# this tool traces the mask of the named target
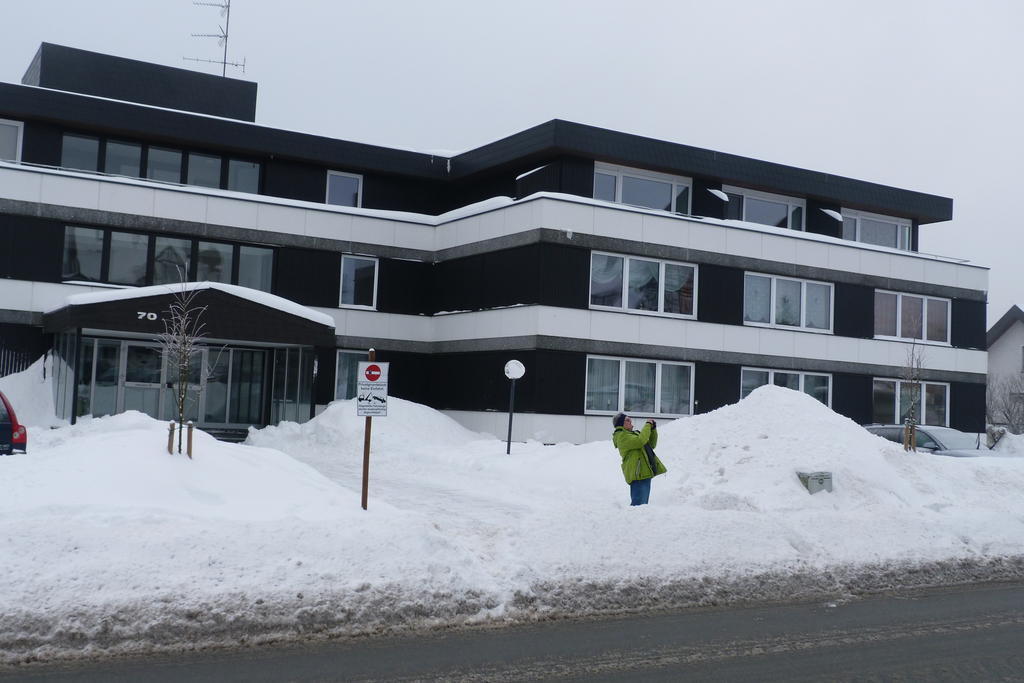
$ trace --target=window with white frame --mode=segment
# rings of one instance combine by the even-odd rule
[[[911,339],[944,344],[950,343],[950,327],[951,305],[948,299],[886,291],[876,290],[874,305],[874,337],[901,339]]]
[[[23,123],[19,121],[0,119],[0,161],[21,161],[21,156],[23,129]]]
[[[681,416],[691,414],[693,401],[693,364],[637,359],[592,356],[588,356],[587,365],[585,410],[589,413],[612,414],[620,411],[641,415]]]
[[[842,209],[842,238],[880,246],[904,250],[911,250],[911,221],[903,219],[858,211]]]
[[[902,424],[912,411],[918,424],[937,426],[948,426],[949,384],[933,382],[916,383],[897,379],[873,379],[873,421],[880,424]]]
[[[367,356],[366,351],[355,351],[337,350],[337,361],[335,395],[335,399],[351,399],[356,396],[357,388],[357,375],[359,362],[366,360]]]
[[[787,388],[805,393],[820,401],[827,406],[831,406],[831,376],[827,374],[789,371],[744,367],[741,371],[741,398],[745,398],[756,388],[770,384]]]
[[[590,284],[590,302],[592,307],[658,312],[693,317],[694,311],[698,268],[694,265],[653,259],[592,252]]]
[[[723,186],[722,190],[727,194],[728,200],[725,207],[725,218],[752,222],[777,227],[804,230],[805,201],[801,199],[751,190],[732,186]]]
[[[355,207],[361,207],[361,197],[362,175],[346,173],[335,171],[327,171],[327,180],[326,203],[333,205]]]
[[[752,273],[746,273],[744,279],[744,324],[798,328],[818,332],[832,332],[833,284]]]
[[[595,199],[684,214],[690,214],[690,196],[692,181],[688,178],[657,173],[633,168],[597,163],[595,166],[593,195]]]
[[[346,306],[372,308],[376,307],[377,273],[377,259],[372,257],[346,255],[342,256],[340,306]]]

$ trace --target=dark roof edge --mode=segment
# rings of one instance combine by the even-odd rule
[[[1012,305],[994,325],[988,330],[986,342],[987,348],[991,348],[992,344],[996,341],[1016,322],[1020,322],[1024,323],[1024,312],[1016,305]]]
[[[923,223],[951,220],[953,199],[780,164],[557,119],[545,122],[449,158],[432,154],[387,147],[280,129],[258,124],[38,87],[0,83],[0,100],[7,115],[30,117],[98,130],[111,129],[111,118],[127,120],[119,130],[142,137],[151,136],[154,130],[162,131],[166,139],[225,149],[238,149],[335,167],[436,180],[456,180],[510,166],[526,171],[530,163],[543,163],[558,155],[571,155],[691,176],[703,176],[742,186],[837,202],[846,207],[911,218]]]
[[[453,159],[453,176],[458,177],[479,172],[523,158],[536,158],[558,154],[578,155],[599,160],[689,176],[707,176],[754,189],[768,188],[772,191],[832,200],[840,196],[851,198],[851,207],[916,218],[921,224],[952,219],[952,199],[821,172],[691,146],[554,118],[548,122],[459,155]]]

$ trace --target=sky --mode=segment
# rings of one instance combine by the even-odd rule
[[[258,82],[258,123],[392,147],[438,152],[470,149],[554,118],[558,118],[954,198],[954,220],[922,228],[920,251],[965,259],[991,268],[988,318],[991,326],[1012,304],[1024,304],[1021,221],[1005,210],[1005,198],[1018,195],[1019,160],[1024,156],[1024,44],[1018,31],[1024,23],[1024,4],[1016,0],[716,0],[519,0],[514,3],[479,0],[289,0],[233,0],[229,29],[228,60],[245,62],[245,71],[228,67],[228,75]],[[33,0],[8,7],[14,28],[0,44],[0,81],[19,82],[40,42],[44,41],[219,74],[220,65],[183,61],[184,56],[218,60],[222,52],[215,39],[191,38],[192,33],[216,33],[223,22],[219,9],[181,0]]]

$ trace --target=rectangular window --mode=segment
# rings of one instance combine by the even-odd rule
[[[228,168],[227,189],[235,191],[257,194],[259,189],[260,163],[237,159],[228,159]]]
[[[897,379],[874,379],[873,384],[873,422],[880,424],[902,424],[912,413],[918,424],[937,426],[948,426],[949,385],[945,383],[923,382],[919,384]]]
[[[357,306],[371,308],[376,306],[376,299],[377,259],[373,258],[346,255],[342,257],[340,305],[345,306]]]
[[[63,134],[62,147],[61,167],[69,169],[89,171],[97,171],[99,155],[99,138],[69,134]]]
[[[238,285],[266,292],[271,292],[273,266],[273,248],[246,246],[239,246],[239,254]]]
[[[196,281],[231,283],[233,266],[233,247],[227,244],[199,241],[196,261],[197,269]]]
[[[590,287],[590,302],[592,307],[598,307],[667,313],[693,317],[696,292],[697,269],[695,265],[601,253],[592,251]]]
[[[945,344],[950,342],[950,317],[951,309],[950,300],[939,298],[876,290],[875,295],[874,326],[874,335],[878,338],[912,339]]]
[[[336,378],[335,399],[344,400],[352,399],[356,396],[358,363],[366,359],[366,353],[338,350],[337,355],[337,367]]]
[[[146,177],[150,179],[165,182],[182,183],[182,153],[176,150],[150,146],[148,150]]]
[[[693,401],[693,365],[689,363],[666,362],[650,360],[598,357],[587,357],[587,363],[585,411],[589,413],[613,414],[622,411],[644,417],[655,415],[664,416],[678,416],[691,414]]]
[[[745,398],[756,388],[770,384],[787,388],[805,393],[811,396],[827,406],[831,406],[831,396],[830,392],[831,376],[827,374],[786,371],[756,368],[741,368],[741,398]]]
[[[875,245],[904,250],[911,250],[911,224],[909,220],[844,209],[842,213],[843,225],[843,238]]]
[[[604,173],[595,171],[594,192],[594,198],[605,201],[615,202],[617,197],[617,176],[610,173]]]
[[[766,275],[746,273],[744,279],[744,322],[748,324],[798,328],[811,331],[831,332],[832,328],[833,285],[825,283]]]
[[[163,284],[176,283],[190,280],[191,271],[190,267],[192,259],[192,241],[188,239],[167,237],[155,237],[154,244],[154,255],[153,284]]]
[[[746,221],[770,226],[800,230],[804,230],[804,221],[805,201],[802,199],[772,194],[731,186],[724,186],[723,190],[729,198],[725,208],[725,218]]]
[[[599,163],[595,165],[593,196],[597,199],[653,209],[685,214],[690,214],[690,190],[693,182],[688,178],[657,173],[639,169]]]
[[[104,173],[133,177],[139,177],[141,168],[141,158],[142,150],[141,145],[137,144],[114,141],[107,141],[105,150]]]
[[[221,188],[221,170],[222,162],[219,156],[189,152],[188,158],[187,184],[212,188]]]
[[[328,171],[327,178],[327,184],[326,203],[333,205],[355,207],[361,206],[361,191],[362,175],[344,173],[336,171]]]
[[[101,281],[103,277],[102,270],[104,243],[104,231],[100,229],[67,226],[65,230],[62,273],[62,279],[66,281]]]
[[[0,161],[20,161],[21,157],[23,130],[23,122],[0,119]]]
[[[203,281],[231,283],[267,292],[271,291],[274,260],[274,248],[203,241],[163,235],[156,236],[66,225],[62,264],[62,280],[67,281],[103,282],[140,287],[146,284],[171,284],[183,281]]]
[[[110,236],[109,272],[107,280],[111,283],[133,286],[144,286],[146,283],[149,237],[145,235],[111,231]]]

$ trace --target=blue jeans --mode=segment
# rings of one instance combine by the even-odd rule
[[[649,500],[651,485],[651,478],[646,479],[637,480],[630,483],[631,506],[647,504]]]

